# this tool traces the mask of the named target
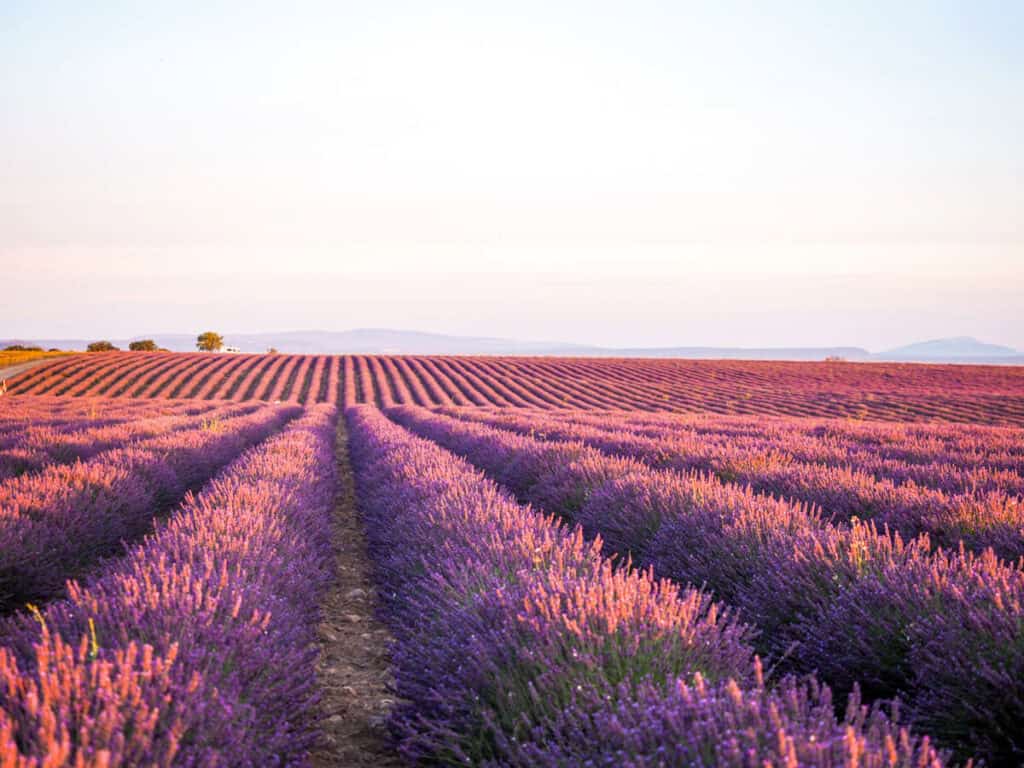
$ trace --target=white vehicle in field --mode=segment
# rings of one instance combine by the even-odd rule
[[[223,353],[240,353],[243,351],[239,348],[234,346],[223,346],[220,351]]]

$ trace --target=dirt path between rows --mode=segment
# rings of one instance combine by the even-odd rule
[[[390,638],[388,631],[374,616],[375,592],[371,579],[362,525],[357,511],[354,482],[349,462],[344,419],[340,417],[336,450],[339,479],[339,491],[336,503],[333,532],[337,556],[337,581],[324,602],[324,620],[319,629],[321,656],[318,668],[323,694],[325,746],[312,755],[315,768],[346,766],[357,768],[400,766],[404,764],[387,742],[386,719],[394,700],[388,688],[390,678],[387,654]]]

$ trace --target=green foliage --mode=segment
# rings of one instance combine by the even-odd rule
[[[100,352],[115,351],[119,349],[110,342],[105,340],[90,343],[87,347],[87,352]]]
[[[150,339],[145,339],[143,340],[134,341],[129,343],[128,347],[130,351],[157,351],[158,348],[156,342]]]
[[[213,331],[208,331],[201,334],[197,337],[197,348],[201,351],[218,351],[223,347],[224,343],[223,336]]]

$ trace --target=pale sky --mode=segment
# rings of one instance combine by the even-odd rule
[[[850,344],[878,349],[928,338],[963,334],[1024,348],[1024,2],[953,2],[515,2],[80,2],[0,1],[0,336],[124,336],[217,327],[227,332],[371,326],[630,346],[684,344],[771,346]]]

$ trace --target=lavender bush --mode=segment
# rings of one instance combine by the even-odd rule
[[[84,462],[52,466],[39,473],[13,478],[0,486],[0,611],[9,611],[25,602],[46,600],[60,592],[66,578],[76,576],[99,557],[117,552],[123,541],[138,537],[151,526],[154,515],[176,503],[188,488],[196,487],[249,446],[263,439],[299,412],[298,408],[265,406],[253,412],[225,420],[150,438],[133,446],[105,451]]]
[[[948,425],[920,426],[899,445],[900,425],[869,430],[859,443],[849,440],[837,443],[814,436],[821,430],[841,429],[832,423],[810,420],[722,419],[730,424],[716,433],[709,418],[681,420],[677,417],[646,417],[639,427],[634,415],[487,413],[463,408],[447,412],[461,419],[508,429],[530,437],[583,444],[613,455],[632,458],[656,468],[712,474],[722,481],[749,486],[758,492],[813,505],[835,520],[868,519],[910,537],[927,532],[934,543],[955,549],[961,541],[976,552],[991,547],[1008,560],[1024,555],[1024,456],[1019,456],[1013,442],[1024,442],[1024,430],[1005,428],[958,427],[959,433]],[[994,444],[984,448],[976,443],[986,437]],[[967,447],[957,444],[958,433]]]
[[[762,631],[756,641],[759,649],[785,668],[804,673],[819,669],[845,693],[863,680],[870,696],[905,698],[910,717],[964,758],[977,753],[994,762],[1020,761],[1019,742],[1006,736],[1004,723],[1018,717],[1024,678],[1012,675],[1024,665],[1024,614],[1020,597],[1024,592],[1024,575],[1019,565],[1011,565],[992,554],[959,558],[957,568],[942,566],[951,555],[934,551],[926,536],[906,541],[870,523],[832,524],[810,509],[701,477],[660,471],[574,443],[544,441],[416,409],[400,408],[389,412],[395,419],[460,454],[501,480],[523,500],[542,503],[544,509],[585,524],[589,533],[602,536],[607,519],[611,540],[626,545],[636,562],[678,582],[704,585]],[[936,568],[948,577],[940,601],[931,585]],[[937,660],[957,653],[957,675],[949,675]],[[950,615],[972,627],[970,635],[953,632]],[[843,606],[868,606],[869,618]],[[929,628],[949,627],[941,636]]]
[[[699,589],[680,589],[645,572],[615,567],[600,554],[600,541],[586,542],[580,528],[570,529],[517,503],[462,460],[390,422],[374,408],[349,409],[350,443],[360,498],[388,619],[397,641],[393,656],[398,694],[405,700],[392,721],[401,752],[417,761],[496,765],[711,765],[720,760],[748,766],[796,756],[824,765],[940,765],[941,758],[928,743],[893,724],[879,710],[863,710],[853,698],[849,717],[836,721],[827,692],[814,682],[789,680],[775,692],[767,690],[749,644],[749,631]],[[733,722],[747,729],[740,737],[730,732]]]
[[[332,406],[317,406],[274,437],[242,455],[177,512],[169,523],[84,585],[72,585],[69,597],[32,614],[9,618],[2,630],[6,646],[0,653],[0,754],[4,765],[304,765],[317,736],[315,628],[319,618],[319,599],[331,577],[330,517],[336,485],[333,449],[336,412]]]

